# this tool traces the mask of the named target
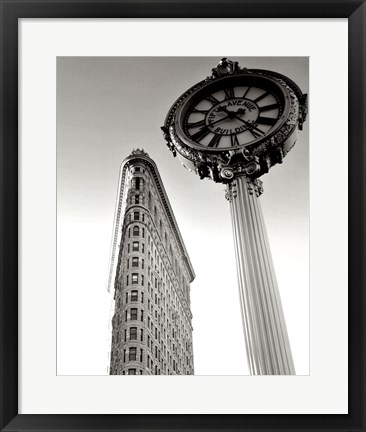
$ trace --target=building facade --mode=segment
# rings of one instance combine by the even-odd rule
[[[156,165],[144,150],[135,150],[123,162],[121,167],[115,217],[108,288],[114,292],[114,311],[112,319],[112,333],[109,374],[114,375],[190,375],[194,373],[192,338],[192,316],[190,308],[190,284],[195,276],[192,266]]]

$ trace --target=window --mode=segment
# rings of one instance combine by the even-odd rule
[[[140,341],[143,342],[143,329],[140,329]]]
[[[127,259],[127,269],[129,269],[129,259]]]
[[[133,249],[132,247],[133,251],[139,251],[139,242],[133,242]]]
[[[127,329],[125,329],[124,332],[124,342],[126,342],[127,338]]]
[[[133,227],[133,236],[139,236],[139,225],[138,227],[137,225]]]
[[[151,198],[151,193],[149,190],[148,195],[148,208],[151,209],[151,200],[152,196]]]
[[[144,268],[144,259],[141,260],[141,266],[143,270]]]
[[[145,293],[141,292],[141,303],[145,302],[144,301],[144,294]]]
[[[137,284],[138,282],[138,275],[137,273],[133,273],[132,276],[132,284]]]
[[[143,349],[140,349],[140,362],[143,362]]]
[[[129,350],[129,361],[136,361],[136,347],[130,347]]]
[[[141,311],[141,322],[143,322],[144,318],[144,313],[145,312]]]
[[[126,279],[126,284],[128,287],[129,283],[129,277],[127,274]]]
[[[139,261],[138,257],[132,257],[132,267],[138,267],[139,263]]]
[[[134,212],[134,220],[139,220],[139,212]]]
[[[126,360],[126,349],[124,349],[123,352],[123,361],[125,364]]]
[[[128,230],[128,236],[130,239],[131,232],[130,227]]]
[[[141,275],[141,285],[144,286],[144,277],[145,276]]]
[[[128,292],[126,292],[126,303],[128,303]]]
[[[132,292],[131,290],[131,302],[138,301],[138,292],[137,290],[133,290]]]
[[[140,167],[135,167],[135,172],[140,172]]]
[[[128,375],[136,375],[136,369],[128,369]]]
[[[140,189],[140,178],[138,177],[136,177],[135,182],[135,189],[138,190]]]
[[[142,244],[142,253],[146,252],[145,251],[145,246],[143,242]]]
[[[131,314],[130,319],[133,320],[137,320],[137,308],[133,308],[130,310]]]
[[[143,212],[142,216],[142,220],[144,223],[145,219],[145,215]]]
[[[145,230],[146,229],[142,228],[142,237],[145,238]]]
[[[125,312],[125,323],[127,320],[127,309]]]
[[[137,340],[137,327],[131,327],[130,330],[130,340]]]

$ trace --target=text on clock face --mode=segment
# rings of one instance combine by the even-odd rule
[[[277,122],[280,111],[280,108],[277,100],[272,93],[256,87],[248,87],[244,89],[236,87],[231,89],[218,91],[212,94],[206,94],[193,108],[187,118],[187,132],[191,138],[202,145],[212,148],[231,146],[245,145],[261,137],[265,136],[268,132]]]

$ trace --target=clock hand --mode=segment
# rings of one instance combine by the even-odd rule
[[[230,119],[232,119],[236,117],[236,115],[238,115],[245,114],[246,110],[245,108],[240,108],[236,111],[232,111],[227,109],[225,106],[220,106],[218,109],[218,111],[223,111],[227,113]]]
[[[204,126],[191,136],[194,139],[200,140],[204,138],[209,132],[209,127],[210,127],[218,123],[228,119],[228,117],[224,117],[222,118],[217,120]]]
[[[224,117],[208,124],[207,126],[206,124],[206,127],[214,125],[224,120],[226,120],[231,117],[228,116],[226,117]]]
[[[256,130],[263,135],[264,135],[264,132],[262,130],[255,126],[254,125],[253,123],[248,122],[237,116],[234,117],[238,119],[248,126],[248,129],[246,130],[250,129],[254,129]]]
[[[218,111],[223,111],[227,113],[229,119],[233,119],[235,116],[236,112],[228,110],[225,106],[219,106],[217,110]]]

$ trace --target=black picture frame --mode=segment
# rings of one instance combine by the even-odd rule
[[[1,143],[0,147],[1,211],[0,248],[1,306],[1,414],[0,425],[1,431],[110,431],[163,431],[201,431],[205,430],[224,431],[365,431],[365,277],[365,99],[365,33],[366,11],[365,1],[355,0],[279,0],[233,0],[199,1],[187,0],[153,1],[53,0],[44,1],[32,0],[0,0],[1,26]],[[349,414],[343,415],[118,415],[18,415],[18,216],[18,21],[22,18],[348,18],[349,80],[349,108],[348,112],[349,130],[348,176],[349,192],[349,395]],[[342,173],[334,173],[330,175],[345,175]]]

